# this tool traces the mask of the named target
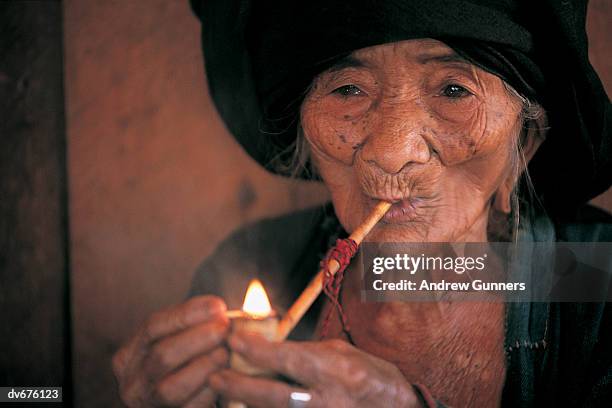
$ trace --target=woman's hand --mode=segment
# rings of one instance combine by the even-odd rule
[[[421,406],[412,386],[405,380],[401,372],[392,364],[364,352],[340,340],[331,340],[320,342],[290,342],[276,343],[267,341],[260,336],[244,333],[231,335],[228,342],[232,350],[240,354],[257,366],[275,371],[301,384],[303,388],[272,379],[249,377],[232,370],[222,370],[210,376],[210,386],[227,399],[241,401],[250,406],[259,407],[288,407],[291,392],[307,392],[311,394],[311,400],[305,404],[309,407],[416,407]]]
[[[225,315],[226,305],[221,299],[210,296],[199,296],[182,304],[156,313],[150,317],[148,321],[113,357],[113,368],[119,384],[120,395],[124,403],[130,408],[167,406],[200,407],[212,406],[216,400],[216,393],[207,386],[209,376],[227,364],[228,354],[223,344],[228,332],[229,323]]]

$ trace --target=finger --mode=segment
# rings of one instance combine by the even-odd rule
[[[307,386],[312,387],[319,383],[324,383],[334,376],[335,367],[330,367],[330,354],[320,343],[306,342],[271,342],[258,335],[248,333],[232,334],[228,340],[230,347],[255,365],[278,372]]]
[[[119,381],[119,394],[122,402],[128,407],[133,407],[144,406],[150,394],[149,393],[148,383],[143,378],[139,377],[137,378],[132,378],[131,381],[123,382],[125,381]]]
[[[150,375],[152,379],[157,379],[181,366],[183,364],[197,356],[208,352],[217,347],[223,342],[229,329],[229,322],[226,320],[218,319],[213,321],[195,326],[173,336],[164,338],[153,345],[144,363],[145,371]]]
[[[217,398],[217,394],[212,389],[207,387],[201,390],[184,405],[182,406],[185,408],[201,408],[214,407]]]
[[[151,317],[145,326],[143,335],[148,342],[152,342],[190,327],[197,324],[205,322],[214,316],[218,316],[224,319],[228,319],[224,316],[226,310],[226,306],[222,299],[214,296],[197,296],[184,303],[156,313]]]
[[[260,407],[280,407],[284,408],[289,406],[289,399],[292,392],[303,392],[305,390],[292,387],[285,383],[265,378],[247,376],[232,370],[224,370],[212,375],[209,382],[212,389],[229,400],[238,401],[242,402],[249,406]],[[311,401],[307,402],[309,407],[315,407],[320,406],[316,397],[311,392]]]
[[[214,316],[227,320],[225,316],[226,305],[220,298],[212,296],[198,296],[180,305],[174,306],[166,310],[153,314],[135,336],[130,339],[113,357],[113,370],[118,377],[123,375],[128,366],[139,366],[141,361],[146,355],[148,351],[147,346],[159,338],[173,333],[181,329],[207,320]]]
[[[181,406],[192,398],[206,383],[210,374],[218,370],[226,365],[228,360],[228,352],[223,348],[219,348],[210,354],[197,358],[176,372],[166,377],[156,385],[154,395],[156,400],[165,406]]]

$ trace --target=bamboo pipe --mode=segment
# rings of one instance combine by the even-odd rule
[[[276,337],[276,341],[283,341],[293,329],[311,306],[322,291],[325,271],[323,267],[312,280],[287,312],[279,324]],[[392,203],[381,201],[375,207],[362,224],[357,227],[349,237],[359,245],[367,235],[390,208]],[[339,270],[340,265],[336,260],[332,259],[328,265],[329,271],[333,275]]]

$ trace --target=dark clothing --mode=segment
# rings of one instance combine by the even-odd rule
[[[612,402],[612,309],[610,303],[511,303],[507,305],[506,334],[507,370],[502,405],[510,407],[549,406],[610,406]],[[612,221],[609,215],[593,207],[587,206],[564,219],[539,227],[534,240],[550,240],[568,242],[612,242]]]
[[[509,407],[554,406],[612,406],[612,310],[609,303],[507,303],[505,346],[507,358],[506,381],[501,405]],[[329,207],[303,211],[279,218],[261,221],[235,233],[220,246],[215,253],[200,266],[193,280],[192,294],[217,294],[226,298],[229,308],[239,308],[248,282],[252,278],[259,277],[270,291],[270,296],[280,308],[287,308],[316,271],[319,261],[335,238],[343,234]],[[568,218],[554,222],[547,221],[532,230],[532,239],[574,242],[591,242],[612,241],[612,220],[609,215],[592,207],[585,207]],[[312,332],[321,306],[316,304],[292,334],[292,339],[307,339]]]

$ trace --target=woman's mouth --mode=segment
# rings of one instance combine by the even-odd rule
[[[394,202],[390,209],[388,211],[383,218],[383,221],[389,223],[398,223],[414,221],[418,216],[417,212],[422,200],[416,198],[412,198],[408,198]]]
[[[372,198],[369,204],[370,210],[381,200],[388,201],[393,203],[387,212],[380,221],[389,224],[397,224],[408,223],[416,220],[421,214],[419,214],[419,208],[425,204],[425,199],[414,197],[409,197],[402,200],[391,200],[379,197],[377,198]]]

